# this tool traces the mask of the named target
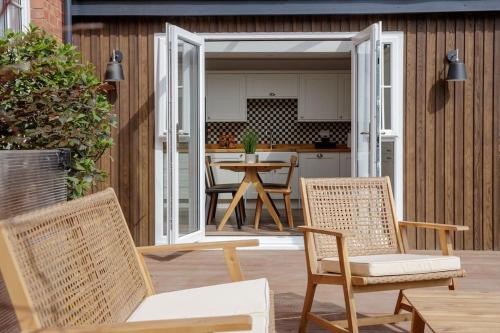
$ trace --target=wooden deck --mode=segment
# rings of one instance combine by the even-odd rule
[[[247,250],[239,252],[243,270],[247,279],[266,277],[275,293],[276,326],[279,333],[297,332],[298,325],[306,283],[305,259],[303,251],[279,251]],[[222,253],[218,251],[200,251],[202,252],[176,253],[162,257],[147,257],[147,264],[152,273],[155,286],[158,292],[162,292],[229,282],[229,278],[223,260]],[[457,253],[462,259],[462,264],[468,273],[468,277],[458,280],[458,288],[464,290],[493,291],[500,291],[500,252],[476,252],[466,251]],[[387,312],[392,312],[397,295],[394,291],[393,292],[369,293],[356,296],[358,316],[370,315]],[[331,319],[343,319],[343,301],[340,288],[334,286],[330,287],[320,286],[317,291],[315,303],[313,309],[318,312],[331,315]],[[377,326],[364,328],[360,332],[407,332],[408,325],[406,323],[396,326]],[[313,324],[309,324],[309,332],[326,332]]]

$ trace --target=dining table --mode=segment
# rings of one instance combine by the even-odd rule
[[[283,168],[290,168],[290,162],[280,161],[262,161],[253,163],[249,163],[242,161],[219,161],[209,164],[213,167],[238,172],[244,172],[245,174],[241,183],[222,219],[217,228],[218,232],[222,230],[241,199],[252,184],[262,202],[268,210],[273,220],[280,231],[284,231],[278,213],[273,204],[269,195],[265,192],[262,180],[258,172],[267,172]]]

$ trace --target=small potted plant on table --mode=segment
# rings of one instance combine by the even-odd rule
[[[243,135],[242,140],[245,152],[245,162],[248,163],[256,163],[257,161],[257,156],[255,153],[258,140],[258,136],[256,132],[252,129],[250,129]]]

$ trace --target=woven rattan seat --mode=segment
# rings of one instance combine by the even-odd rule
[[[444,286],[454,290],[454,278],[465,276],[465,271],[454,265],[452,270],[432,271],[423,266],[413,274],[370,276],[355,276],[351,274],[350,256],[357,256],[357,271],[368,271],[359,267],[367,267],[381,258],[408,258],[406,262],[399,260],[400,270],[387,266],[386,271],[404,272],[410,270],[409,255],[405,253],[409,248],[406,238],[406,228],[415,227],[433,229],[439,231],[441,251],[444,256],[452,255],[451,231],[466,231],[468,227],[428,223],[401,221],[397,220],[389,177],[383,178],[359,178],[301,179],[302,199],[305,226],[298,228],[304,233],[304,237],[308,270],[308,284],[299,332],[305,331],[309,319],[323,327],[335,331],[359,332],[358,326],[391,323],[411,318],[411,313],[400,313],[401,310],[412,311],[411,307],[404,302],[402,290],[409,288]],[[311,312],[311,308],[317,284],[341,285],[343,289],[347,315],[347,320],[331,322]],[[386,290],[400,290],[394,315],[357,319],[353,293],[381,291]],[[441,262],[460,259],[456,257],[436,257],[428,259]],[[327,263],[336,273],[330,273],[322,269]]]
[[[207,318],[186,318],[172,319],[167,310],[176,308],[174,303],[164,308],[165,320],[146,321],[130,323],[126,322],[133,312],[147,299],[156,296],[147,268],[144,263],[143,254],[163,254],[174,251],[187,251],[205,249],[223,249],[232,280],[239,283],[243,279],[235,247],[258,245],[254,240],[192,244],[164,245],[136,248],[131,236],[114,191],[109,189],[86,197],[19,216],[0,222],[0,269],[22,330],[40,332],[50,327],[50,332],[61,331],[71,333],[73,328],[86,328],[85,332],[189,332],[249,331],[254,323],[254,313],[234,315],[233,309],[218,309],[208,306]],[[259,304],[259,309],[268,308],[271,295],[267,291],[267,281],[262,279],[257,283],[246,285],[245,293],[252,293],[256,287],[254,295],[254,304]],[[239,288],[232,285],[231,293],[218,295],[224,299],[218,304],[229,304],[238,303],[238,299],[227,299],[235,296]],[[269,312],[259,313],[269,324],[268,332],[274,331],[271,308]],[[209,304],[211,300],[183,299],[184,303],[205,301]],[[215,290],[224,290],[223,285],[205,287]]]

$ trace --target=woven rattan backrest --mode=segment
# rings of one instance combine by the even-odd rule
[[[23,329],[54,326],[66,327],[104,323],[124,322],[147,295],[147,286],[134,245],[114,191],[108,188],[107,190],[76,200],[5,220],[0,223],[0,249],[7,250],[12,263],[2,259],[0,265],[10,295],[14,304],[29,305],[32,309],[15,308]],[[33,316],[31,322],[21,318],[27,316]]]
[[[351,231],[353,235],[347,238],[348,252],[350,256],[395,253],[400,252],[399,239],[395,226],[395,217],[388,178],[326,178],[324,179],[302,179],[302,188],[304,201],[303,205],[307,205],[307,209],[304,209],[305,219],[305,224],[310,226],[345,231]],[[337,256],[337,250],[335,238],[330,236],[315,234],[314,239],[315,251],[318,259],[328,257]]]

